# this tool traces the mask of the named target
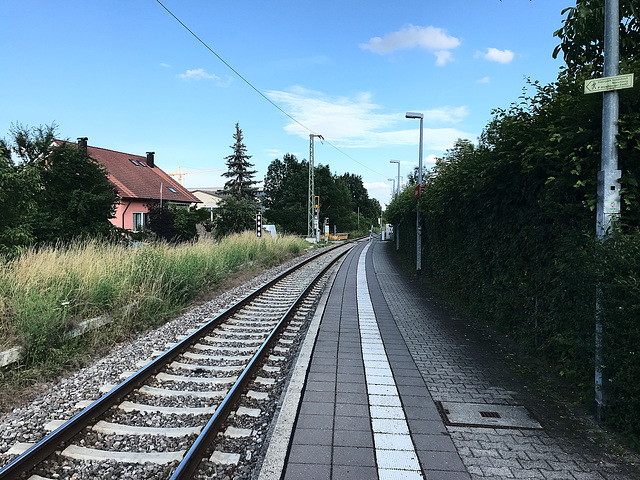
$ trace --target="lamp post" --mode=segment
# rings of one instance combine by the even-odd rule
[[[420,120],[419,155],[419,160],[418,177],[420,188],[420,194],[421,196],[422,173],[423,140],[423,114],[414,112],[406,112],[406,118],[418,119]],[[420,195],[417,200],[416,224],[417,236],[417,248],[416,271],[417,274],[421,274],[421,266],[422,262],[421,255],[421,233],[420,206]]]
[[[393,236],[395,237],[396,241],[396,252],[401,249],[400,248],[400,230],[398,229],[398,225],[394,225],[393,228]],[[386,179],[393,183],[393,188],[391,191],[391,200],[393,200],[393,192],[396,188],[396,179],[394,178],[388,178]],[[397,193],[396,196],[397,198]]]
[[[396,191],[396,198],[399,194],[400,186],[400,161],[396,160],[390,160],[390,163],[399,165],[398,166],[397,186]]]

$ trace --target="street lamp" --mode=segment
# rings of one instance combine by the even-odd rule
[[[392,193],[392,198],[395,191],[396,187],[395,186],[395,178],[388,178],[388,182],[389,181],[393,182]]]
[[[420,194],[421,196],[422,173],[423,140],[423,114],[415,112],[406,112],[405,118],[420,119],[419,158],[418,179],[420,187]],[[421,266],[422,262],[421,257],[421,232],[420,209],[420,197],[419,195],[417,205],[416,221],[417,239],[417,247],[416,270],[416,274],[421,274]]]
[[[390,163],[399,165],[398,166],[398,174],[397,181],[398,181],[397,185],[396,196],[400,195],[399,194],[400,186],[400,161],[394,160],[390,160]]]
[[[399,196],[400,184],[400,162],[396,160],[390,160],[390,163],[397,163],[398,165],[398,180],[396,194],[396,200]],[[394,225],[394,233],[396,244],[396,251],[399,251],[399,225]]]

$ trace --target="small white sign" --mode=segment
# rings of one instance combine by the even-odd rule
[[[601,78],[592,79],[585,81],[584,90],[584,94],[597,93],[608,91],[632,88],[634,84],[634,75],[632,72],[631,74],[627,74]]]

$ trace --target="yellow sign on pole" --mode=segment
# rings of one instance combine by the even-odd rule
[[[634,84],[634,74],[628,74],[606,77],[602,78],[592,79],[585,81],[584,90],[584,94],[597,93],[621,89],[632,88]]]

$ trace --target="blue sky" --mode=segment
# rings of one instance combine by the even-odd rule
[[[326,142],[315,141],[315,160],[339,174],[347,172],[361,175],[370,195],[384,204],[390,200],[391,178],[397,176],[397,165],[388,162],[399,159],[404,180],[418,163],[418,121],[405,119],[405,111],[424,112],[424,147],[425,169],[460,137],[476,142],[494,108],[507,107],[519,98],[527,76],[545,84],[554,81],[562,62],[551,55],[558,42],[552,33],[562,25],[561,9],[576,4],[570,0],[367,0],[308,2],[297,0],[161,0],[164,5],[259,91],[300,123],[295,123],[261,96],[200,43],[155,0],[1,0],[3,73],[0,77],[0,136],[7,137],[12,123],[34,126],[56,122],[61,138],[89,137],[89,145],[142,155],[155,150],[157,163],[165,172],[215,170],[184,175],[183,184],[189,188],[222,186],[225,157],[231,153],[236,121],[261,181],[271,161],[287,153],[308,159],[310,131],[325,136]]]

